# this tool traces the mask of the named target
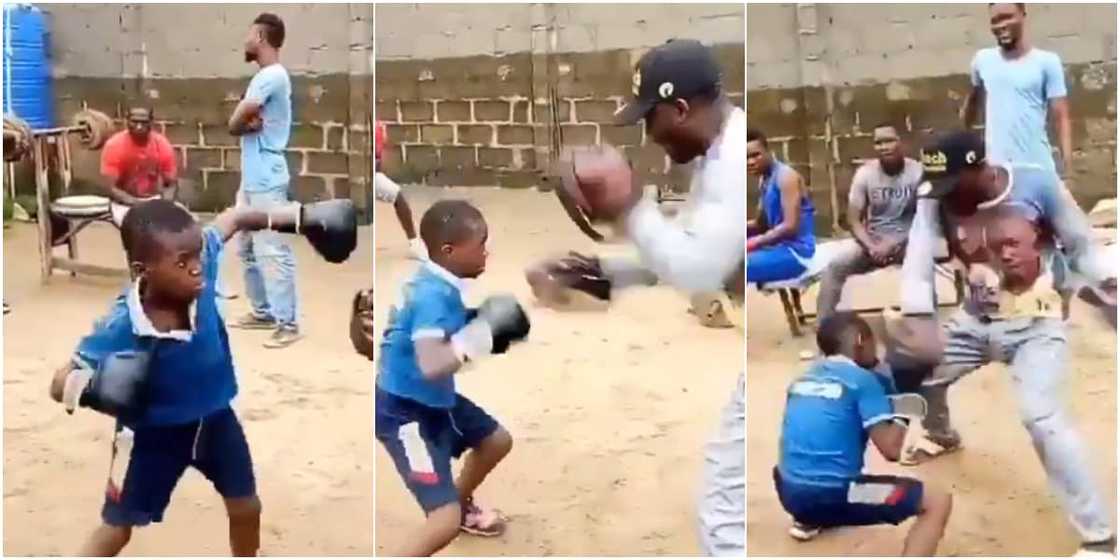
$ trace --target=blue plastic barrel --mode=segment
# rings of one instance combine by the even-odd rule
[[[25,121],[34,129],[54,127],[52,79],[49,56],[49,36],[46,13],[31,5],[5,3],[3,7],[3,110],[4,114],[13,113]]]

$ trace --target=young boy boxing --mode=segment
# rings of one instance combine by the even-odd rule
[[[513,296],[491,296],[476,309],[467,309],[462,299],[463,280],[480,276],[486,268],[488,228],[484,218],[477,208],[462,200],[441,200],[429,208],[421,218],[420,233],[430,257],[403,288],[403,302],[389,311],[388,323],[383,335],[377,369],[375,420],[376,436],[392,458],[399,474],[426,514],[427,520],[403,549],[393,553],[398,556],[428,556],[442,549],[461,531],[483,536],[500,536],[505,526],[500,512],[475,505],[474,491],[512,448],[512,437],[499,423],[468,398],[456,392],[454,374],[485,360],[488,355],[504,353],[512,343],[526,338],[530,328],[529,319]],[[467,452],[457,480],[452,478],[451,459]]]
[[[173,490],[187,467],[194,467],[209,479],[224,499],[229,521],[230,549],[234,556],[253,556],[258,551],[261,504],[257,495],[250,452],[242,427],[230,405],[238,390],[227,331],[219,311],[216,287],[222,247],[235,233],[268,229],[304,235],[329,262],[343,262],[356,245],[356,216],[349,200],[306,205],[296,204],[266,212],[242,207],[226,210],[207,226],[200,226],[188,211],[170,201],[155,200],[135,205],[122,221],[121,235],[133,281],[89,335],[82,339],[71,361],[53,376],[50,394],[71,412],[82,406],[116,417],[117,422],[101,526],[94,530],[80,550],[78,556],[109,556],[118,554],[130,540],[133,528],[161,521]]]
[[[790,533],[796,540],[810,540],[823,528],[885,524],[897,525],[912,517],[916,518],[905,540],[902,556],[934,556],[952,508],[951,495],[912,478],[864,474],[864,456],[869,438],[885,459],[898,462],[906,433],[905,422],[895,421],[900,414],[923,415],[924,402],[915,394],[887,395],[894,390],[890,379],[870,370],[878,364],[875,339],[869,325],[855,313],[839,312],[823,320],[816,336],[823,357],[789,386],[780,441],[780,460],[772,475],[781,504],[794,520]]]

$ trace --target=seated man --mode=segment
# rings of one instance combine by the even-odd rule
[[[817,301],[818,316],[823,320],[833,313],[841,298],[844,284],[848,276],[862,274],[890,265],[900,264],[905,251],[907,237],[914,214],[917,188],[922,176],[922,167],[916,160],[905,157],[897,130],[890,124],[881,124],[874,129],[873,140],[878,157],[862,165],[855,173],[850,190],[847,215],[853,237],[841,242],[842,246],[832,259],[823,276]]]
[[[150,129],[154,116],[152,109],[144,107],[134,107],[129,110],[127,129],[116,133],[106,142],[101,153],[101,173],[107,181],[105,188],[110,204],[113,222],[119,227],[125,215],[131,207],[141,202],[158,198],[173,199],[177,188],[177,164],[173,148],[165,136]]]
[[[885,475],[872,475],[863,473],[865,450],[869,439],[888,462],[900,459],[907,428],[900,414],[920,415],[924,403],[914,394],[887,396],[893,389],[893,381],[870,370],[878,365],[875,338],[868,324],[856,314],[843,311],[822,321],[816,339],[823,357],[789,385],[780,441],[780,460],[772,475],[780,502],[793,519],[790,535],[799,540],[810,540],[823,528],[885,524],[897,525],[915,516],[902,550],[902,556],[934,556],[952,507],[952,495],[916,479]]]
[[[760,177],[760,213],[758,219],[748,221],[746,249],[747,253],[746,281],[761,283],[795,278],[805,271],[807,262],[815,253],[815,240],[813,230],[814,208],[803,179],[799,173],[787,165],[775,159],[768,149],[766,137],[757,129],[747,129],[747,164],[749,173]]]

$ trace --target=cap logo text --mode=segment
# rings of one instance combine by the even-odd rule
[[[927,172],[941,173],[946,171],[946,165],[948,161],[947,157],[942,151],[930,152],[925,152],[923,151],[921,156],[923,168]]]

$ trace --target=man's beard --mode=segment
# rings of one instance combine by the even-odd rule
[[[246,63],[252,62],[257,62],[257,54],[249,51],[244,51],[244,59]]]

